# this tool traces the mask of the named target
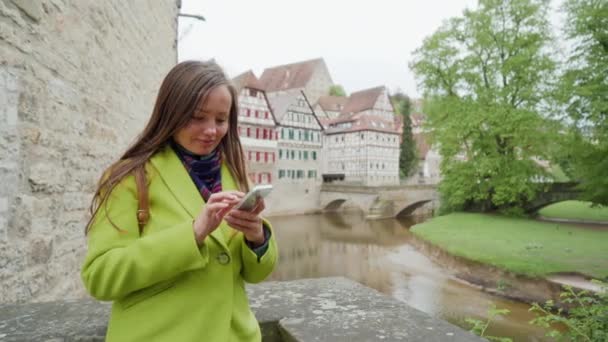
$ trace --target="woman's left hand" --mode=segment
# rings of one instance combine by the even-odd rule
[[[243,232],[246,240],[258,246],[263,244],[265,239],[263,228],[262,220],[259,215],[265,208],[264,200],[260,198],[252,211],[245,211],[236,209],[232,209],[224,218],[228,225],[237,230]]]

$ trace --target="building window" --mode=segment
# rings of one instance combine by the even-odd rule
[[[260,151],[256,152],[256,161],[259,162],[260,160],[260,152],[258,152]]]
[[[295,158],[295,151],[293,150],[291,150],[291,159],[294,160]]]
[[[317,156],[316,151],[312,151],[312,159],[315,160],[317,159]]]
[[[278,174],[278,178],[280,179],[284,178],[285,174],[285,170],[281,170],[283,169],[279,170]]]
[[[298,179],[303,178],[304,178],[304,170],[297,170],[297,177]]]
[[[289,129],[288,133],[290,141],[291,140],[295,139],[294,138],[294,134],[293,129]]]
[[[268,163],[268,158],[269,160],[268,156],[268,152],[264,152],[264,162],[267,163]]]
[[[308,151],[305,151],[303,152],[304,160],[308,160]]]
[[[267,139],[268,138],[267,135],[267,130],[265,129],[263,129],[263,139]]]

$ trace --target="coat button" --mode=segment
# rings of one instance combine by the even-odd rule
[[[223,265],[225,265],[229,263],[230,261],[230,256],[225,252],[221,252],[217,257],[218,262]]]

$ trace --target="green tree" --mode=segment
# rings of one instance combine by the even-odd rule
[[[542,114],[548,105],[544,100],[554,81],[555,64],[549,50],[552,40],[548,19],[549,0],[480,0],[477,9],[464,11],[463,16],[451,19],[424,41],[422,47],[416,50],[410,66],[415,73],[425,94],[424,110],[433,141],[437,143],[442,157],[441,170],[443,178],[439,188],[447,210],[462,209],[473,203],[482,204],[484,208],[498,208],[506,211],[517,210],[522,203],[533,198],[541,186],[539,180],[549,176],[536,160],[548,160],[546,147],[555,135],[548,120]]]
[[[573,122],[570,142],[567,146],[567,155],[571,157],[563,164],[571,164],[572,174],[581,184],[584,199],[603,205],[608,205],[608,12],[608,0],[567,0],[564,5],[566,16],[566,23],[564,31],[572,47],[566,67],[562,77],[559,98],[565,106],[569,119]]]
[[[332,85],[329,90],[329,95],[334,96],[340,96],[345,97],[346,95],[346,93],[344,89],[341,85],[335,84],[337,85]]]
[[[402,115],[403,127],[402,139],[400,148],[399,167],[401,177],[408,177],[416,171],[418,164],[418,159],[415,140],[414,142],[412,131],[412,123],[410,115],[411,113],[411,102],[408,96],[403,96],[399,103],[398,115]]]
[[[558,308],[552,300],[547,301],[543,306],[535,302],[528,311],[534,312],[536,316],[530,323],[550,330],[546,335],[557,340],[600,342],[608,341],[608,283],[597,280],[592,281],[600,288],[595,294],[585,290],[576,292],[571,286],[565,286],[560,295],[560,301],[568,306],[568,313],[564,312],[563,308]],[[560,325],[568,328],[565,332],[555,329]]]

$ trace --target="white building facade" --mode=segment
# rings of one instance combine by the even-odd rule
[[[278,161],[275,168],[278,182],[297,183],[310,183],[317,184],[320,180],[320,161],[322,149],[322,128],[305,96],[301,92],[297,94],[287,94],[270,99],[277,117],[278,145]]]
[[[252,72],[248,72],[238,76],[233,80],[239,92],[238,98],[239,112],[238,132],[244,151],[247,164],[247,170],[249,179],[255,184],[271,184],[274,180],[274,167],[277,160],[278,133],[276,129],[276,124],[274,116],[265,93],[261,88]]]
[[[400,138],[398,129],[395,125],[394,111],[388,97],[388,92],[384,86],[353,93],[349,98],[340,116],[330,122],[329,127],[326,131],[324,146],[325,162],[324,174],[333,175],[344,174],[344,182],[350,182],[368,186],[391,185],[399,184],[399,162]]]

